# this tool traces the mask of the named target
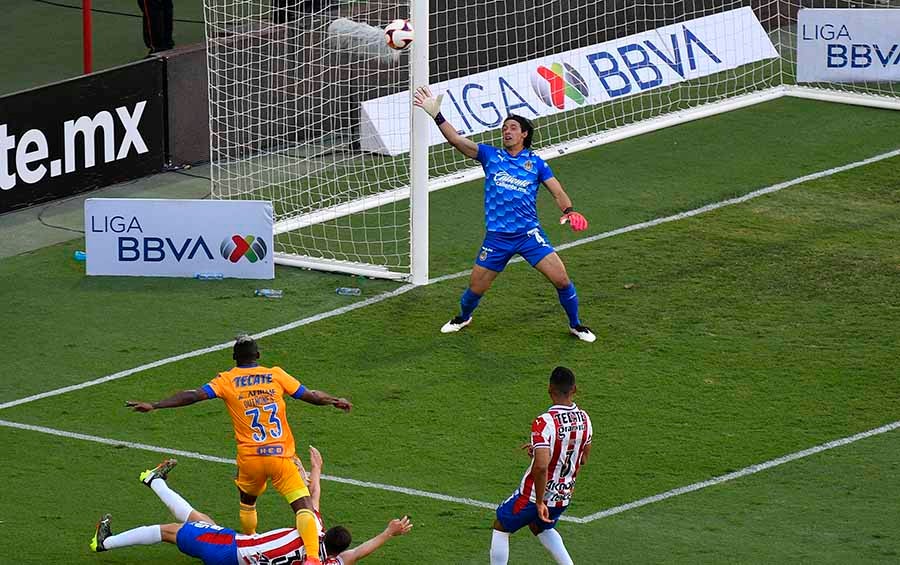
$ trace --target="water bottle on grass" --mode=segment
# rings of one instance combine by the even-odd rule
[[[264,288],[260,289],[256,289],[254,292],[254,296],[268,298],[282,298],[283,294],[283,290],[279,289],[273,289]]]

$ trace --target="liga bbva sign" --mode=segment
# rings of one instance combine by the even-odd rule
[[[883,82],[900,81],[900,9],[801,9],[798,13],[797,56],[797,82]]]
[[[192,277],[199,273],[221,273],[225,278],[274,279],[273,240],[273,209],[270,201],[167,200],[163,199],[95,199],[86,199],[84,211],[87,261],[87,275],[106,275]]]
[[[444,94],[442,113],[465,136],[497,128],[508,113],[537,118],[638,94],[779,56],[751,8],[745,7],[648,31],[596,45],[431,85],[433,94]],[[409,151],[409,91],[401,93],[363,102],[361,106],[360,143],[364,151],[395,155]],[[430,128],[430,146],[445,142],[437,128]]]

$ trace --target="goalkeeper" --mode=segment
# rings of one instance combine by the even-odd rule
[[[509,115],[502,124],[502,149],[483,144],[477,144],[461,135],[440,113],[442,95],[435,97],[427,87],[419,87],[415,94],[413,103],[431,116],[448,142],[463,154],[480,162],[485,172],[485,212],[486,234],[471,274],[469,287],[462,293],[460,314],[449,321],[440,329],[444,333],[456,332],[470,324],[473,312],[498,275],[514,254],[519,254],[541,273],[556,287],[560,303],[567,314],[570,333],[582,341],[593,342],[597,337],[579,319],[579,303],[575,287],[569,278],[564,264],[550,243],[539,223],[536,210],[537,193],[541,184],[547,187],[562,212],[561,223],[568,222],[574,231],[587,230],[587,220],[573,209],[570,199],[546,163],[530,150],[534,133],[533,125],[524,117]]]

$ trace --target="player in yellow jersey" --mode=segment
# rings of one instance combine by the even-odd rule
[[[211,381],[199,389],[182,391],[155,403],[128,401],[127,405],[139,412],[149,412],[157,409],[182,407],[204,400],[220,398],[225,402],[232,420],[237,446],[237,460],[238,472],[235,480],[240,496],[240,521],[243,534],[255,534],[257,522],[256,499],[265,489],[270,478],[273,485],[285,498],[295,512],[297,528],[308,550],[306,564],[320,564],[318,552],[318,526],[308,488],[293,461],[295,454],[294,438],[287,420],[283,394],[316,405],[331,405],[347,413],[353,406],[347,399],[334,397],[325,392],[309,389],[279,367],[265,367],[257,364],[260,356],[257,342],[245,334],[237,338],[233,350],[234,368],[220,373]]]

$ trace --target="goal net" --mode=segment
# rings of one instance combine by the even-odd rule
[[[412,134],[410,97],[410,61],[419,55],[387,48],[380,29],[394,19],[411,17],[421,0],[204,0],[207,32],[213,197],[225,199],[264,199],[273,201],[276,217],[276,261],[285,264],[398,279],[413,279],[415,242],[427,241],[427,226],[413,227],[410,217],[428,201],[410,200],[410,185],[427,184],[424,193],[478,178],[482,169],[447,145],[434,125]],[[900,78],[828,81],[798,73],[798,48],[804,33],[841,33],[839,28],[798,24],[801,8],[877,9],[900,13],[899,0],[649,0],[638,3],[627,0],[427,0],[427,17],[412,21],[417,33],[414,47],[427,57],[427,80],[415,80],[445,94],[442,112],[455,127],[475,141],[499,143],[497,130],[507,113],[521,114],[537,123],[536,149],[547,158],[787,95],[900,108]],[[900,46],[885,44],[864,53],[833,53],[833,64],[873,63],[900,70]],[[410,171],[424,166],[428,175],[413,183]]]

